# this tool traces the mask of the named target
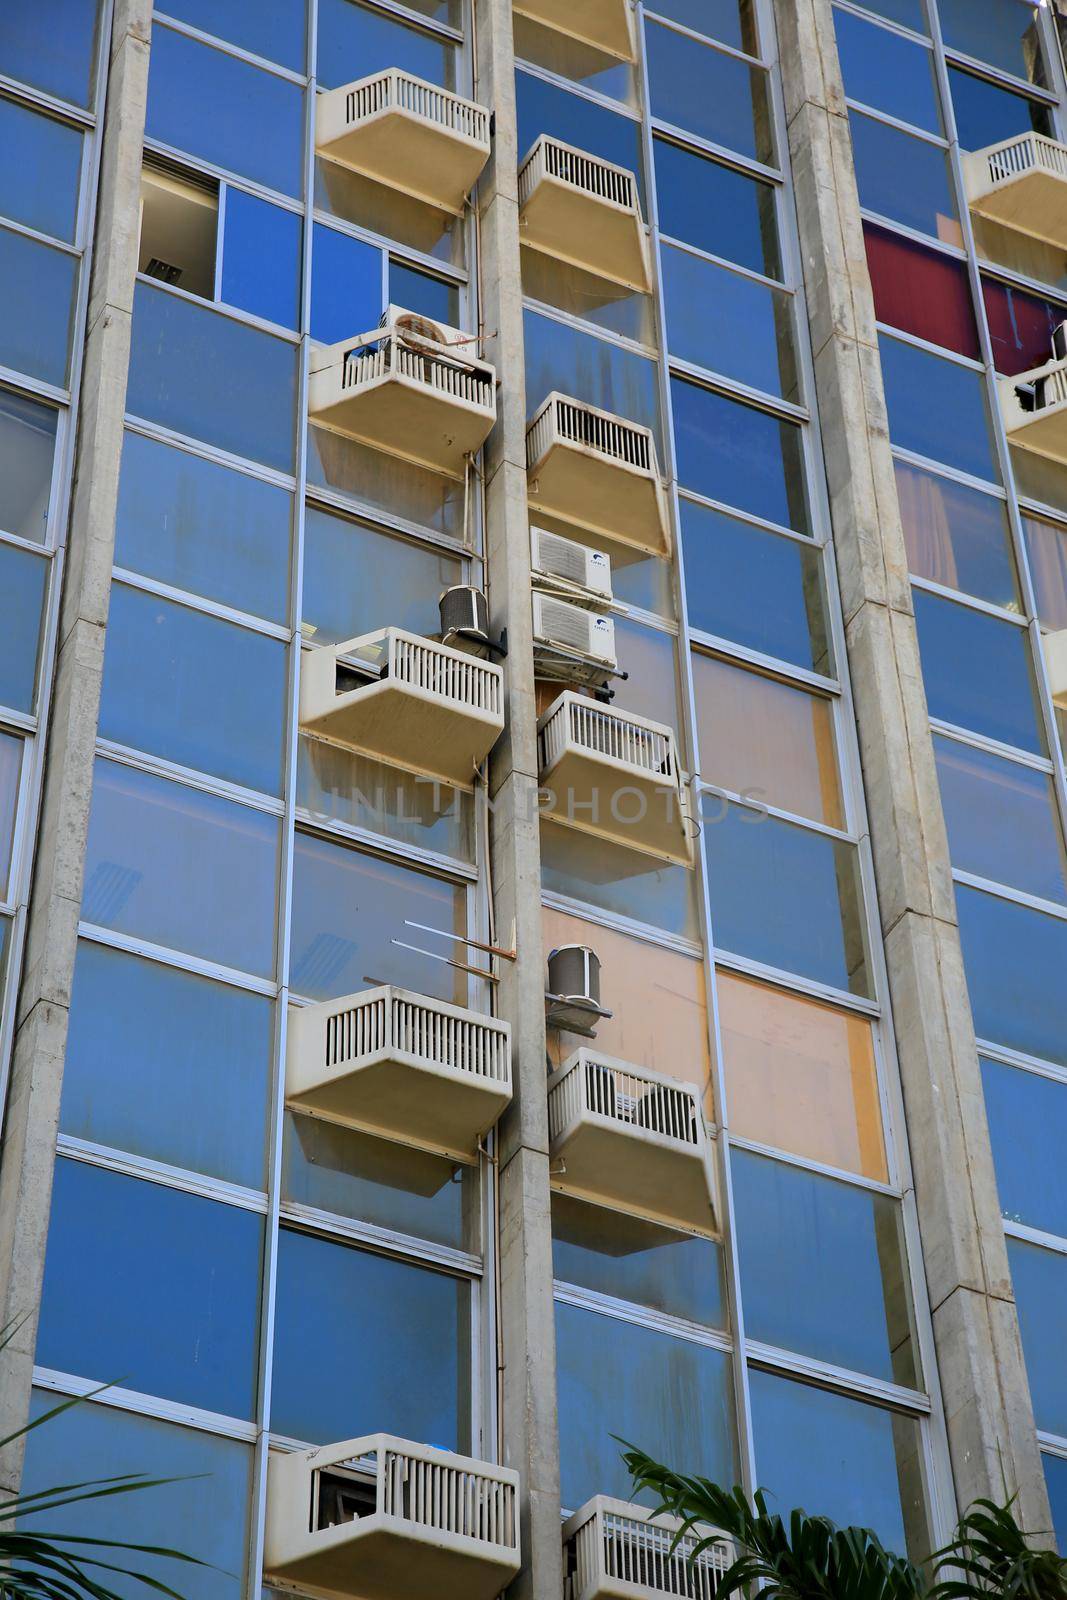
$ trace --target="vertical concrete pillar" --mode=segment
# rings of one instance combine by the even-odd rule
[[[100,181],[71,508],[38,844],[0,1167],[0,1325],[17,1324],[17,1332],[0,1355],[0,1431],[5,1435],[25,1422],[28,1409],[48,1225],[63,1068],[82,888],[109,597],[137,250],[141,158],[147,91],[152,0],[118,0],[115,11],[103,125]],[[23,1452],[12,1447],[0,1461],[0,1488],[16,1489]]]
[[[487,549],[490,611],[494,632],[507,628],[509,651],[506,664],[507,729],[490,762],[491,858],[498,937],[505,942],[514,933],[518,961],[503,964],[498,1007],[513,1027],[515,1098],[500,1128],[499,1158],[503,1460],[522,1474],[523,1570],[510,1592],[517,1597],[558,1600],[562,1582],[547,1114],[543,957],[540,906],[540,865],[529,543],[525,461],[526,407],[517,189],[517,136],[510,0],[474,0],[477,35],[477,95],[495,114],[494,154],[479,186],[481,304],[486,356],[495,362],[500,380],[498,423],[486,452]]]
[[[1006,1253],[957,923],[948,849],[927,715],[891,454],[870,282],[866,263],[847,116],[829,0],[775,0],[787,122],[835,542],[893,1012],[898,1041],[916,1199],[957,1500],[962,1509],[979,1497],[1018,1491],[1021,1518],[1035,1532],[1051,1527]]]

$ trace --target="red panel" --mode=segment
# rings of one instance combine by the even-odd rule
[[[993,348],[996,370],[1003,375],[1012,376],[1042,365],[1051,359],[1052,332],[1056,326],[1067,318],[1067,307],[1046,301],[993,279],[983,277],[983,292]]]
[[[963,355],[976,358],[979,353],[977,331],[964,263],[895,234],[865,223],[864,235],[877,317],[881,322]]]

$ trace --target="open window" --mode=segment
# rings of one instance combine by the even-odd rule
[[[214,299],[219,207],[219,185],[171,172],[162,166],[146,163],[142,171],[140,213],[139,272],[207,299]]]

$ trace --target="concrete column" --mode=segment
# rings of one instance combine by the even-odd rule
[[[505,665],[507,728],[490,761],[491,859],[498,940],[515,939],[518,961],[502,964],[498,1011],[513,1027],[515,1098],[499,1129],[499,1163],[503,1461],[521,1472],[523,1569],[509,1593],[524,1600],[558,1600],[562,1583],[547,1115],[544,974],[540,905],[540,860],[529,543],[525,461],[526,408],[517,190],[517,136],[510,0],[474,0],[477,35],[476,97],[495,111],[494,155],[479,185],[480,271],[485,353],[497,366],[499,419],[486,451],[487,552],[490,612],[494,633],[507,628],[509,653]]]
[[[784,95],[834,534],[892,1004],[903,1083],[915,1191],[957,1500],[962,1509],[980,1495],[998,1499],[1017,1490],[1023,1523],[1037,1532],[1051,1527],[1002,1228],[973,1026],[962,961],[947,842],[926,707],[892,462],[874,315],[830,0],[775,0]]]
[[[41,816],[0,1167],[0,1325],[17,1324],[17,1332],[0,1355],[0,1428],[4,1436],[25,1422],[28,1410],[49,1215],[63,1069],[81,900],[110,586],[137,249],[141,155],[147,93],[152,0],[116,0],[102,138],[102,156],[73,489]],[[12,1447],[0,1460],[0,1487],[13,1492],[21,1473],[22,1450]]]

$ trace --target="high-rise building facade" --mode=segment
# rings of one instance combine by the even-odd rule
[[[585,1600],[625,1554],[647,1595],[705,1595],[630,1508],[620,1438],[692,1472],[875,1529],[889,1547],[923,1557],[976,1496],[1013,1493],[1026,1526],[1067,1549],[1067,851],[1067,87],[1056,5],[1010,0],[270,0],[10,0],[0,16],[0,1032],[5,1111],[0,1198],[0,1418],[5,1434],[67,1396],[94,1393],[0,1460],[6,1489],[141,1470],[180,1482],[69,1514],[67,1526],[180,1547],[210,1564],[184,1580],[189,1596],[233,1600],[268,1586],[381,1600],[426,1594]]]

